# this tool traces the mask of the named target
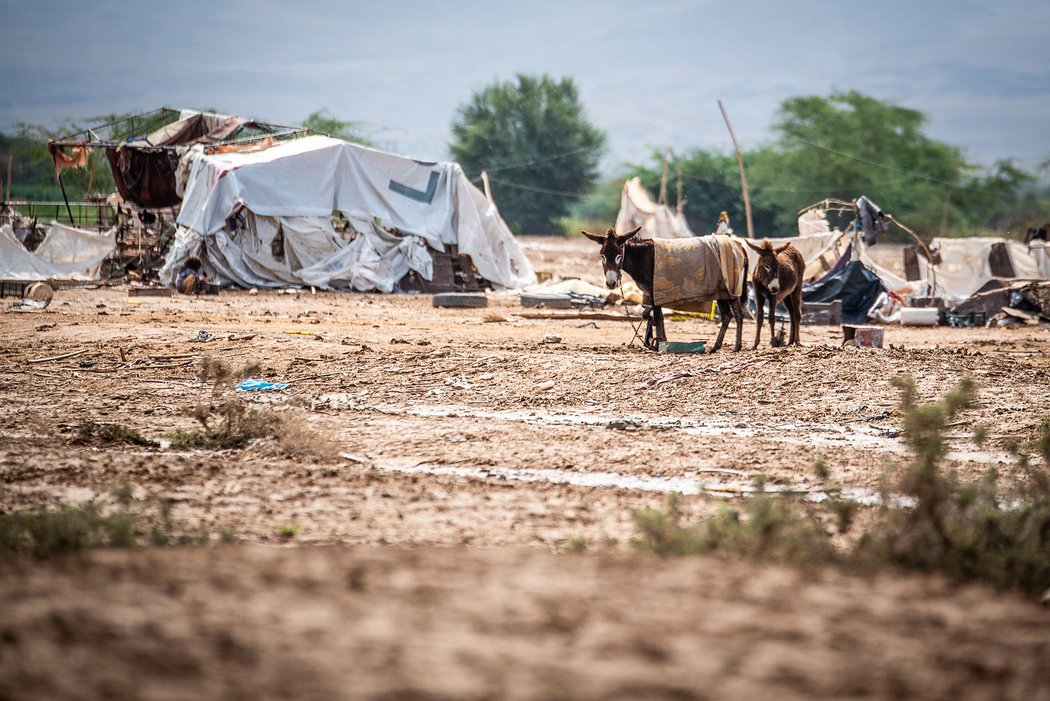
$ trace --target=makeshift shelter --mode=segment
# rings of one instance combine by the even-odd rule
[[[616,233],[622,234],[641,225],[642,231],[638,233],[638,238],[686,238],[696,235],[690,230],[683,213],[679,210],[653,201],[643,187],[639,178],[635,177],[625,181],[622,189],[620,209],[615,224]]]
[[[154,111],[122,119],[50,141],[49,147],[59,179],[64,169],[87,166],[88,149],[104,149],[119,193],[126,200],[146,209],[172,207],[182,200],[175,188],[175,174],[181,154],[194,144],[206,144],[215,149],[258,142],[268,142],[307,133],[303,127],[272,124],[240,117],[164,107]]]
[[[1045,242],[1024,243],[999,237],[973,237],[964,239],[934,238],[929,245],[936,271],[936,296],[953,303],[961,302],[987,287],[994,280],[1004,286],[1021,281],[1038,281],[1050,278],[1050,260]],[[919,268],[918,279],[926,283],[926,265]],[[925,257],[919,257],[925,264]]]
[[[431,252],[454,246],[473,263],[479,274],[498,288],[521,288],[537,280],[531,266],[492,202],[466,178],[459,164],[422,162],[324,136],[306,136],[252,152],[207,153],[201,145],[184,154],[180,169],[185,178],[176,238],[160,276],[163,283],[172,284],[180,263],[191,255],[200,257],[213,281],[249,287],[300,285],[391,292],[410,270],[429,281],[433,269]],[[332,215],[346,226],[337,232]]]
[[[9,223],[0,227],[0,280],[25,281],[90,281],[99,279],[102,262],[116,247],[116,228],[101,234],[52,222],[40,244],[32,251],[27,250],[14,234],[13,228]]]

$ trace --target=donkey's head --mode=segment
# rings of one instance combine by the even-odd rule
[[[774,294],[780,293],[779,271],[780,265],[776,256],[787,249],[792,244],[788,243],[775,249],[768,239],[764,239],[759,246],[748,241],[744,242],[759,255],[753,274],[753,280],[760,284]]]
[[[592,234],[585,231],[580,231],[583,235],[601,245],[600,255],[606,280],[607,287],[613,289],[620,283],[626,243],[638,233],[642,227],[640,226],[622,235],[617,235],[613,229],[608,229],[605,235]]]

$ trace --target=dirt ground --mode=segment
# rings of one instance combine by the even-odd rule
[[[521,307],[515,294],[491,294],[488,309],[433,309],[428,296],[259,291],[190,298],[132,297],[120,287],[60,290],[46,311],[0,313],[0,512],[87,501],[129,481],[137,499],[166,499],[179,523],[198,532],[235,534],[236,545],[95,552],[41,562],[0,560],[0,698],[375,698],[380,699],[853,697],[1050,698],[1050,611],[1015,595],[923,577],[798,570],[705,558],[660,559],[631,552],[632,507],[661,507],[668,491],[685,491],[684,509],[694,518],[713,513],[761,475],[774,488],[820,493],[812,462],[823,457],[835,482],[863,499],[906,457],[892,377],[914,374],[923,399],[934,400],[967,374],[979,382],[979,402],[952,426],[949,465],[967,480],[1010,465],[1005,439],[1029,436],[1050,408],[1050,331],[1041,327],[967,329],[887,327],[884,350],[841,348],[838,327],[802,327],[802,348],[750,350],[755,324],[744,324],[745,351],[704,355],[662,355],[642,351],[625,320]],[[166,439],[196,424],[186,409],[210,396],[196,376],[206,355],[236,368],[257,362],[259,378],[290,384],[283,391],[243,393],[250,405],[278,412],[301,429],[281,446],[265,440],[241,450],[174,450]],[[539,272],[600,282],[602,271],[589,241],[525,237],[525,248]],[[162,443],[161,448],[74,445],[76,426],[88,421],[120,423]],[[714,340],[716,323],[693,318],[667,322],[671,340]],[[992,440],[979,448],[971,438],[977,426],[988,426]],[[566,553],[568,541],[583,538],[587,554]]]

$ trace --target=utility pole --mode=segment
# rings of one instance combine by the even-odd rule
[[[747,233],[748,238],[754,238],[750,201],[743,160],[737,141],[725,109],[721,100],[719,99],[718,104],[730,134],[734,147],[738,164],[744,202],[745,210]]]

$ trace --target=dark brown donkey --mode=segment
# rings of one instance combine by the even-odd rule
[[[632,240],[643,227],[639,227],[622,235],[617,235],[613,229],[608,229],[604,236],[581,231],[583,235],[601,245],[600,254],[608,288],[614,289],[620,282],[622,272],[626,271],[633,279],[648,300],[653,299],[653,288],[656,257],[652,240]],[[721,326],[715,343],[710,352],[715,352],[721,348],[731,317],[737,321],[735,351],[740,351],[742,342],[742,330],[747,290],[745,283],[741,297],[729,296],[717,300],[721,317]],[[666,341],[662,307],[654,305],[649,315],[647,327],[643,341],[646,348],[657,351],[660,341]],[[744,265],[741,274],[746,282],[747,270],[747,257],[743,256]]]
[[[778,302],[783,301],[788,311],[790,319],[790,333],[788,345],[800,345],[800,331],[802,300],[802,286],[805,262],[801,253],[790,243],[774,249],[767,239],[757,246],[748,241],[747,245],[759,255],[753,274],[754,291],[757,311],[755,342],[753,348],[758,348],[763,321],[764,302],[769,301],[769,321],[772,347],[778,343],[774,332],[775,310]]]

